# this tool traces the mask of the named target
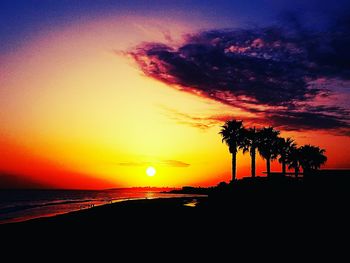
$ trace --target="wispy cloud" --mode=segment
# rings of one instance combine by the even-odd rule
[[[150,165],[150,162],[122,162],[120,163],[116,163],[120,166],[132,166],[130,167],[139,166],[145,166]]]
[[[160,164],[165,166],[174,167],[187,167],[191,165],[189,164],[181,161],[175,160],[163,160],[165,161],[160,161]]]
[[[178,111],[178,110],[164,106],[160,106],[166,116],[171,119],[180,124],[188,125],[189,126],[204,130],[218,125],[218,124],[230,119],[231,119],[235,116],[231,115],[224,115],[202,116],[196,116]]]
[[[160,160],[156,161],[138,162],[122,162],[117,164],[120,166],[128,166],[135,167],[142,166],[148,166],[153,165],[171,167],[175,167],[184,168],[190,166],[190,164],[177,160]]]

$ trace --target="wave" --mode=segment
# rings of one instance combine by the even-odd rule
[[[62,201],[45,203],[32,205],[22,205],[12,206],[1,208],[0,209],[0,215],[5,214],[20,211],[30,209],[41,207],[51,206],[58,205],[70,204],[79,203],[84,203],[96,201],[100,201],[98,200],[89,199],[86,199],[82,200],[66,200]]]

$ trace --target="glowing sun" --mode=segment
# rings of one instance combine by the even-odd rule
[[[154,176],[156,172],[155,168],[151,166],[146,169],[146,174],[149,176]]]

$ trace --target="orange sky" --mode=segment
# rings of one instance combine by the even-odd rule
[[[138,186],[151,186],[216,185],[219,181],[230,181],[230,155],[218,134],[221,124],[208,121],[208,116],[249,116],[239,110],[211,100],[177,90],[143,75],[131,59],[119,51],[143,41],[166,41],[165,28],[171,24],[173,41],[178,41],[181,34],[199,28],[194,20],[191,28],[175,21],[142,20],[135,17],[115,19],[107,18],[94,21],[88,24],[80,24],[38,35],[24,47],[0,57],[0,107],[0,146],[1,150],[0,171],[29,178],[51,187],[66,188],[96,188]],[[350,137],[327,135],[320,132],[281,133],[286,136],[293,136],[300,144],[311,143],[326,149],[328,158],[327,167],[346,167],[350,162],[347,152],[350,147]],[[239,153],[238,158],[238,178],[249,174],[250,156]],[[153,165],[158,172],[152,177],[146,176],[145,169]],[[257,169],[258,175],[265,169],[262,161],[258,158]],[[271,167],[279,170],[279,163]]]

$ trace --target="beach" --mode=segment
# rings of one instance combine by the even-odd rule
[[[72,190],[26,189],[0,190],[0,225],[6,223],[20,222],[42,217],[51,217],[57,215],[91,208],[92,207],[129,200],[162,198],[181,197],[196,196],[192,193],[188,194],[184,193],[169,193],[170,188],[150,188],[122,188],[99,190]]]
[[[126,231],[129,226],[131,232],[147,232],[160,226],[169,223],[169,229],[171,232],[171,223],[176,222],[176,226],[195,226],[197,221],[200,219],[200,215],[204,210],[199,207],[204,203],[207,197],[173,197],[171,198],[141,199],[124,201],[115,203],[98,206],[87,209],[49,217],[44,217],[20,222],[4,224],[0,225],[1,229],[19,230],[51,229],[53,230],[62,228],[79,230],[88,229],[110,229],[112,230],[117,228],[121,231]]]
[[[53,231],[60,229],[71,229],[75,231],[108,231],[115,233],[128,233],[149,235],[156,231],[162,235],[185,235],[189,233],[202,233],[226,231],[266,231],[273,228],[279,228],[289,231],[296,230],[307,225],[310,229],[322,225],[322,228],[346,226],[349,217],[347,211],[349,193],[347,188],[348,184],[346,178],[339,180],[320,180],[304,182],[290,178],[279,178],[274,179],[262,178],[240,180],[231,185],[213,188],[208,192],[208,196],[185,196],[180,192],[176,198],[174,194],[166,198],[144,198],[124,201],[92,207],[91,208],[50,217],[44,217],[21,222],[0,225],[0,229],[17,230],[39,230],[46,229]]]
[[[310,199],[303,203],[298,200],[295,204],[287,200],[272,196],[267,198],[256,195],[245,194],[241,197],[233,198],[227,196],[223,198],[201,197],[188,197],[133,200],[99,206],[88,209],[51,217],[34,219],[29,221],[0,225],[0,230],[7,246],[14,248],[24,247],[47,248],[55,254],[67,255],[70,250],[76,255],[90,256],[95,253],[117,257],[124,255],[128,257],[143,257],[152,258],[164,252],[169,258],[179,254],[181,258],[186,258],[188,254],[205,257],[211,253],[221,256],[246,249],[275,246],[271,251],[275,251],[277,245],[288,251],[299,249],[304,245],[308,246],[316,241],[323,240],[325,236],[331,237],[332,242],[341,236],[345,238],[349,220],[345,202],[336,204],[336,198],[325,204],[314,199]],[[196,198],[197,206],[187,206],[186,204],[193,203]]]
[[[35,219],[23,222],[0,225],[0,230],[5,241],[4,252],[13,251],[21,256],[26,248],[32,248],[32,254],[25,253],[34,259],[43,258],[48,259],[41,251],[48,251],[49,258],[57,258],[65,260],[75,256],[81,258],[101,255],[105,258],[119,259],[124,257],[128,259],[152,259],[162,257],[166,262],[173,260],[182,262],[191,258],[198,260],[204,259],[215,262],[221,262],[242,252],[245,257],[266,255],[259,252],[270,253],[276,256],[276,251],[284,253],[288,258],[295,249],[298,253],[306,247],[322,242],[326,236],[332,237],[331,242],[337,241],[338,235],[342,235],[346,238],[344,230],[348,223],[345,210],[340,210],[342,214],[335,214],[330,210],[304,206],[300,208],[290,206],[277,201],[273,204],[265,204],[257,199],[255,203],[252,199],[226,200],[221,199],[217,202],[206,197],[186,198],[139,199],[104,205],[52,217]],[[195,206],[186,206],[195,200],[199,203]]]

